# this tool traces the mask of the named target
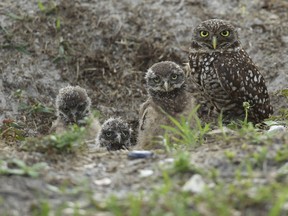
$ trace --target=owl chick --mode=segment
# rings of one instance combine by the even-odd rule
[[[50,131],[53,132],[53,131],[60,132],[64,130],[69,124],[85,125],[85,117],[89,117],[91,114],[90,109],[91,101],[87,94],[86,90],[78,86],[68,86],[60,89],[59,93],[56,98],[56,104],[57,118],[55,122],[54,122]]]
[[[148,70],[145,77],[147,85],[148,97],[147,101],[142,104],[140,108],[140,118],[138,134],[137,147],[145,149],[154,148],[158,148],[157,137],[164,135],[165,130],[161,127],[162,125],[175,126],[170,120],[168,116],[178,119],[181,116],[188,117],[191,112],[195,107],[195,100],[191,93],[187,92],[185,88],[185,75],[183,70],[176,63],[169,61],[164,61],[155,64]],[[193,126],[193,122],[191,122],[191,126]]]
[[[105,148],[109,151],[114,151],[124,149],[128,149],[131,145],[130,141],[131,137],[131,132],[132,132],[131,128],[129,128],[128,124],[125,122],[120,118],[110,118],[104,122],[101,127],[101,129],[96,138],[96,146],[100,147],[101,148]]]
[[[218,113],[223,113],[223,117],[227,120],[243,118],[245,113],[243,106],[244,101],[250,104],[248,116],[248,120],[257,123],[269,117],[273,111],[270,102],[266,85],[263,77],[245,50],[241,46],[236,29],[229,23],[225,21],[217,19],[211,19],[201,23],[194,29],[192,38],[191,51],[189,57],[189,64],[193,81],[198,87],[205,99],[212,104]]]

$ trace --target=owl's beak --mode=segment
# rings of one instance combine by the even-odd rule
[[[212,45],[215,50],[217,46],[217,38],[218,37],[214,36],[212,38]]]
[[[76,111],[72,111],[71,115],[72,113],[72,117],[73,123],[76,123],[77,122]]]
[[[164,87],[167,92],[168,92],[169,89],[169,85],[167,81],[164,82]]]
[[[121,133],[117,133],[117,139],[118,143],[121,143]]]

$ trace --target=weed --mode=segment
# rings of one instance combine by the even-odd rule
[[[27,114],[32,115],[30,114],[42,113],[46,113],[50,114],[54,113],[54,109],[46,106],[44,105],[40,102],[36,102],[31,105],[23,104],[22,103],[19,109],[26,112]]]
[[[175,157],[173,170],[176,172],[182,173],[181,172],[191,171],[192,166],[190,160],[190,154],[187,152],[182,152],[178,153],[176,157]]]
[[[262,147],[258,150],[260,151],[255,152],[252,154],[252,158],[253,160],[255,165],[262,165],[267,159],[268,150],[267,147]]]
[[[0,46],[0,48],[7,49],[13,49],[25,54],[29,55],[31,54],[28,50],[29,45],[27,44],[20,44],[11,42],[7,44],[5,44]]]
[[[7,16],[15,20],[19,20],[22,21],[26,18],[25,17],[16,15],[16,14],[10,12],[6,14]]]
[[[28,50],[29,44],[19,43],[13,41],[13,34],[12,34],[7,30],[4,27],[0,26],[0,29],[4,34],[5,41],[0,45],[0,48],[5,49],[9,49],[16,50],[22,53],[29,55],[31,54]],[[16,15],[14,15],[14,18],[21,19],[23,18],[21,17],[16,17]],[[12,17],[12,14],[8,14],[8,16]]]
[[[2,139],[9,143],[14,143],[12,142],[24,140],[25,134],[25,132],[22,126],[13,120],[11,119],[4,119],[3,121],[3,125],[0,126],[0,135],[1,139]]]
[[[40,0],[38,0],[37,3],[39,10],[46,15],[48,15],[53,14],[57,12],[57,7],[51,0],[48,5],[44,5]]]
[[[229,159],[231,161],[233,161],[234,157],[235,159],[236,153],[235,152],[226,150],[224,153],[228,160]]]
[[[279,94],[287,98],[288,100],[288,89],[283,89],[279,91],[278,90],[278,94]]]
[[[282,148],[277,151],[274,159],[276,162],[286,162],[288,159],[288,148],[287,146],[283,146]]]
[[[245,112],[245,116],[243,124],[246,126],[248,123],[248,113],[251,107],[249,103],[247,102],[243,102],[243,107]]]
[[[272,206],[269,211],[268,216],[277,216],[282,215],[281,212],[284,215],[283,207],[287,204],[288,198],[288,191],[287,187],[282,187],[278,185],[278,188],[279,192],[275,198],[276,198],[273,202]],[[286,214],[287,216],[287,208],[285,208],[286,212],[285,216]]]
[[[123,214],[124,211],[122,209],[121,203],[120,206],[117,198],[118,197],[112,196],[107,200],[107,209],[108,207],[110,211],[116,216],[121,216],[125,214],[125,213]],[[136,197],[133,198],[136,199]]]
[[[55,24],[56,30],[59,31],[61,27],[61,24],[60,17],[57,17]]]
[[[38,177],[39,175],[38,171],[39,171],[45,167],[47,165],[44,163],[37,163],[31,166],[25,165],[27,164],[23,161],[18,159],[12,159],[7,161],[1,160],[0,161],[0,174],[5,175],[25,175],[31,177]]]
[[[76,125],[71,125],[68,130],[63,133],[59,134],[53,134],[46,136],[41,139],[37,138],[32,138],[26,139],[22,146],[22,149],[27,150],[34,150],[42,152],[47,152],[55,151],[60,153],[61,152],[71,153],[76,151],[78,149],[82,149],[80,148],[84,146],[83,136],[84,137],[86,131],[84,127],[79,127]]]
[[[23,95],[22,96],[23,92],[22,89],[17,89],[13,94],[14,97],[18,99],[21,99]]]
[[[40,201],[36,206],[36,204],[32,206],[31,207],[32,215],[35,216],[47,216],[51,215],[50,212],[51,214],[51,209],[50,205],[48,201]]]
[[[69,47],[70,47],[68,42],[66,41],[61,37],[60,38],[58,52],[58,54],[53,60],[54,63],[56,63],[63,60],[65,61],[69,60],[69,58],[68,54],[67,54],[70,49]],[[60,19],[58,24],[59,26],[60,29]],[[56,24],[56,29],[57,27],[57,22]]]
[[[199,118],[196,113],[199,106],[198,106],[189,114],[188,118],[183,117],[185,116],[180,116],[179,120],[176,119],[171,116],[168,116],[170,120],[174,125],[174,127],[172,126],[162,125],[161,127],[165,129],[166,131],[165,139],[166,143],[168,146],[172,144],[171,142],[173,139],[173,142],[178,144],[176,146],[184,144],[184,145],[193,146],[197,146],[198,144],[202,144],[204,139],[204,135],[210,130],[210,128],[209,124],[205,124],[203,127],[201,121]],[[195,127],[191,129],[191,122],[195,122]],[[169,135],[166,134],[168,133]]]

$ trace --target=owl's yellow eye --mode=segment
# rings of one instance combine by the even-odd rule
[[[176,74],[172,74],[171,77],[172,80],[176,80],[178,77],[178,75]]]
[[[200,36],[203,37],[207,37],[209,34],[209,32],[205,31],[200,31]]]
[[[159,83],[160,82],[160,78],[159,77],[155,77],[154,79],[153,77],[153,81],[156,83]]]
[[[228,37],[230,35],[230,31],[226,30],[225,30],[220,33],[220,34],[225,37]]]

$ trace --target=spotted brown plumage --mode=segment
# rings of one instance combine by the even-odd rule
[[[243,106],[243,102],[249,102],[251,107],[248,114],[248,119],[255,123],[260,122],[269,117],[273,112],[264,78],[247,53],[241,46],[236,29],[229,23],[225,21],[217,19],[213,19],[202,22],[194,29],[192,38],[191,51],[189,57],[189,63],[193,82],[199,87],[199,89],[206,100],[213,105],[218,113],[222,112],[224,118],[229,120],[237,118],[243,118],[245,112]]]
[[[179,120],[180,116],[183,116],[187,118],[195,107],[195,100],[191,93],[187,92],[185,88],[185,83],[186,81],[184,73],[180,66],[170,61],[165,61],[154,64],[151,68],[148,69],[145,77],[147,85],[148,99],[140,106],[140,117],[138,134],[137,147],[145,149],[154,148],[161,148],[158,138],[164,135],[165,131],[161,126],[164,125],[175,126],[171,121],[168,116],[171,116]],[[193,121],[188,123],[193,127]]]

